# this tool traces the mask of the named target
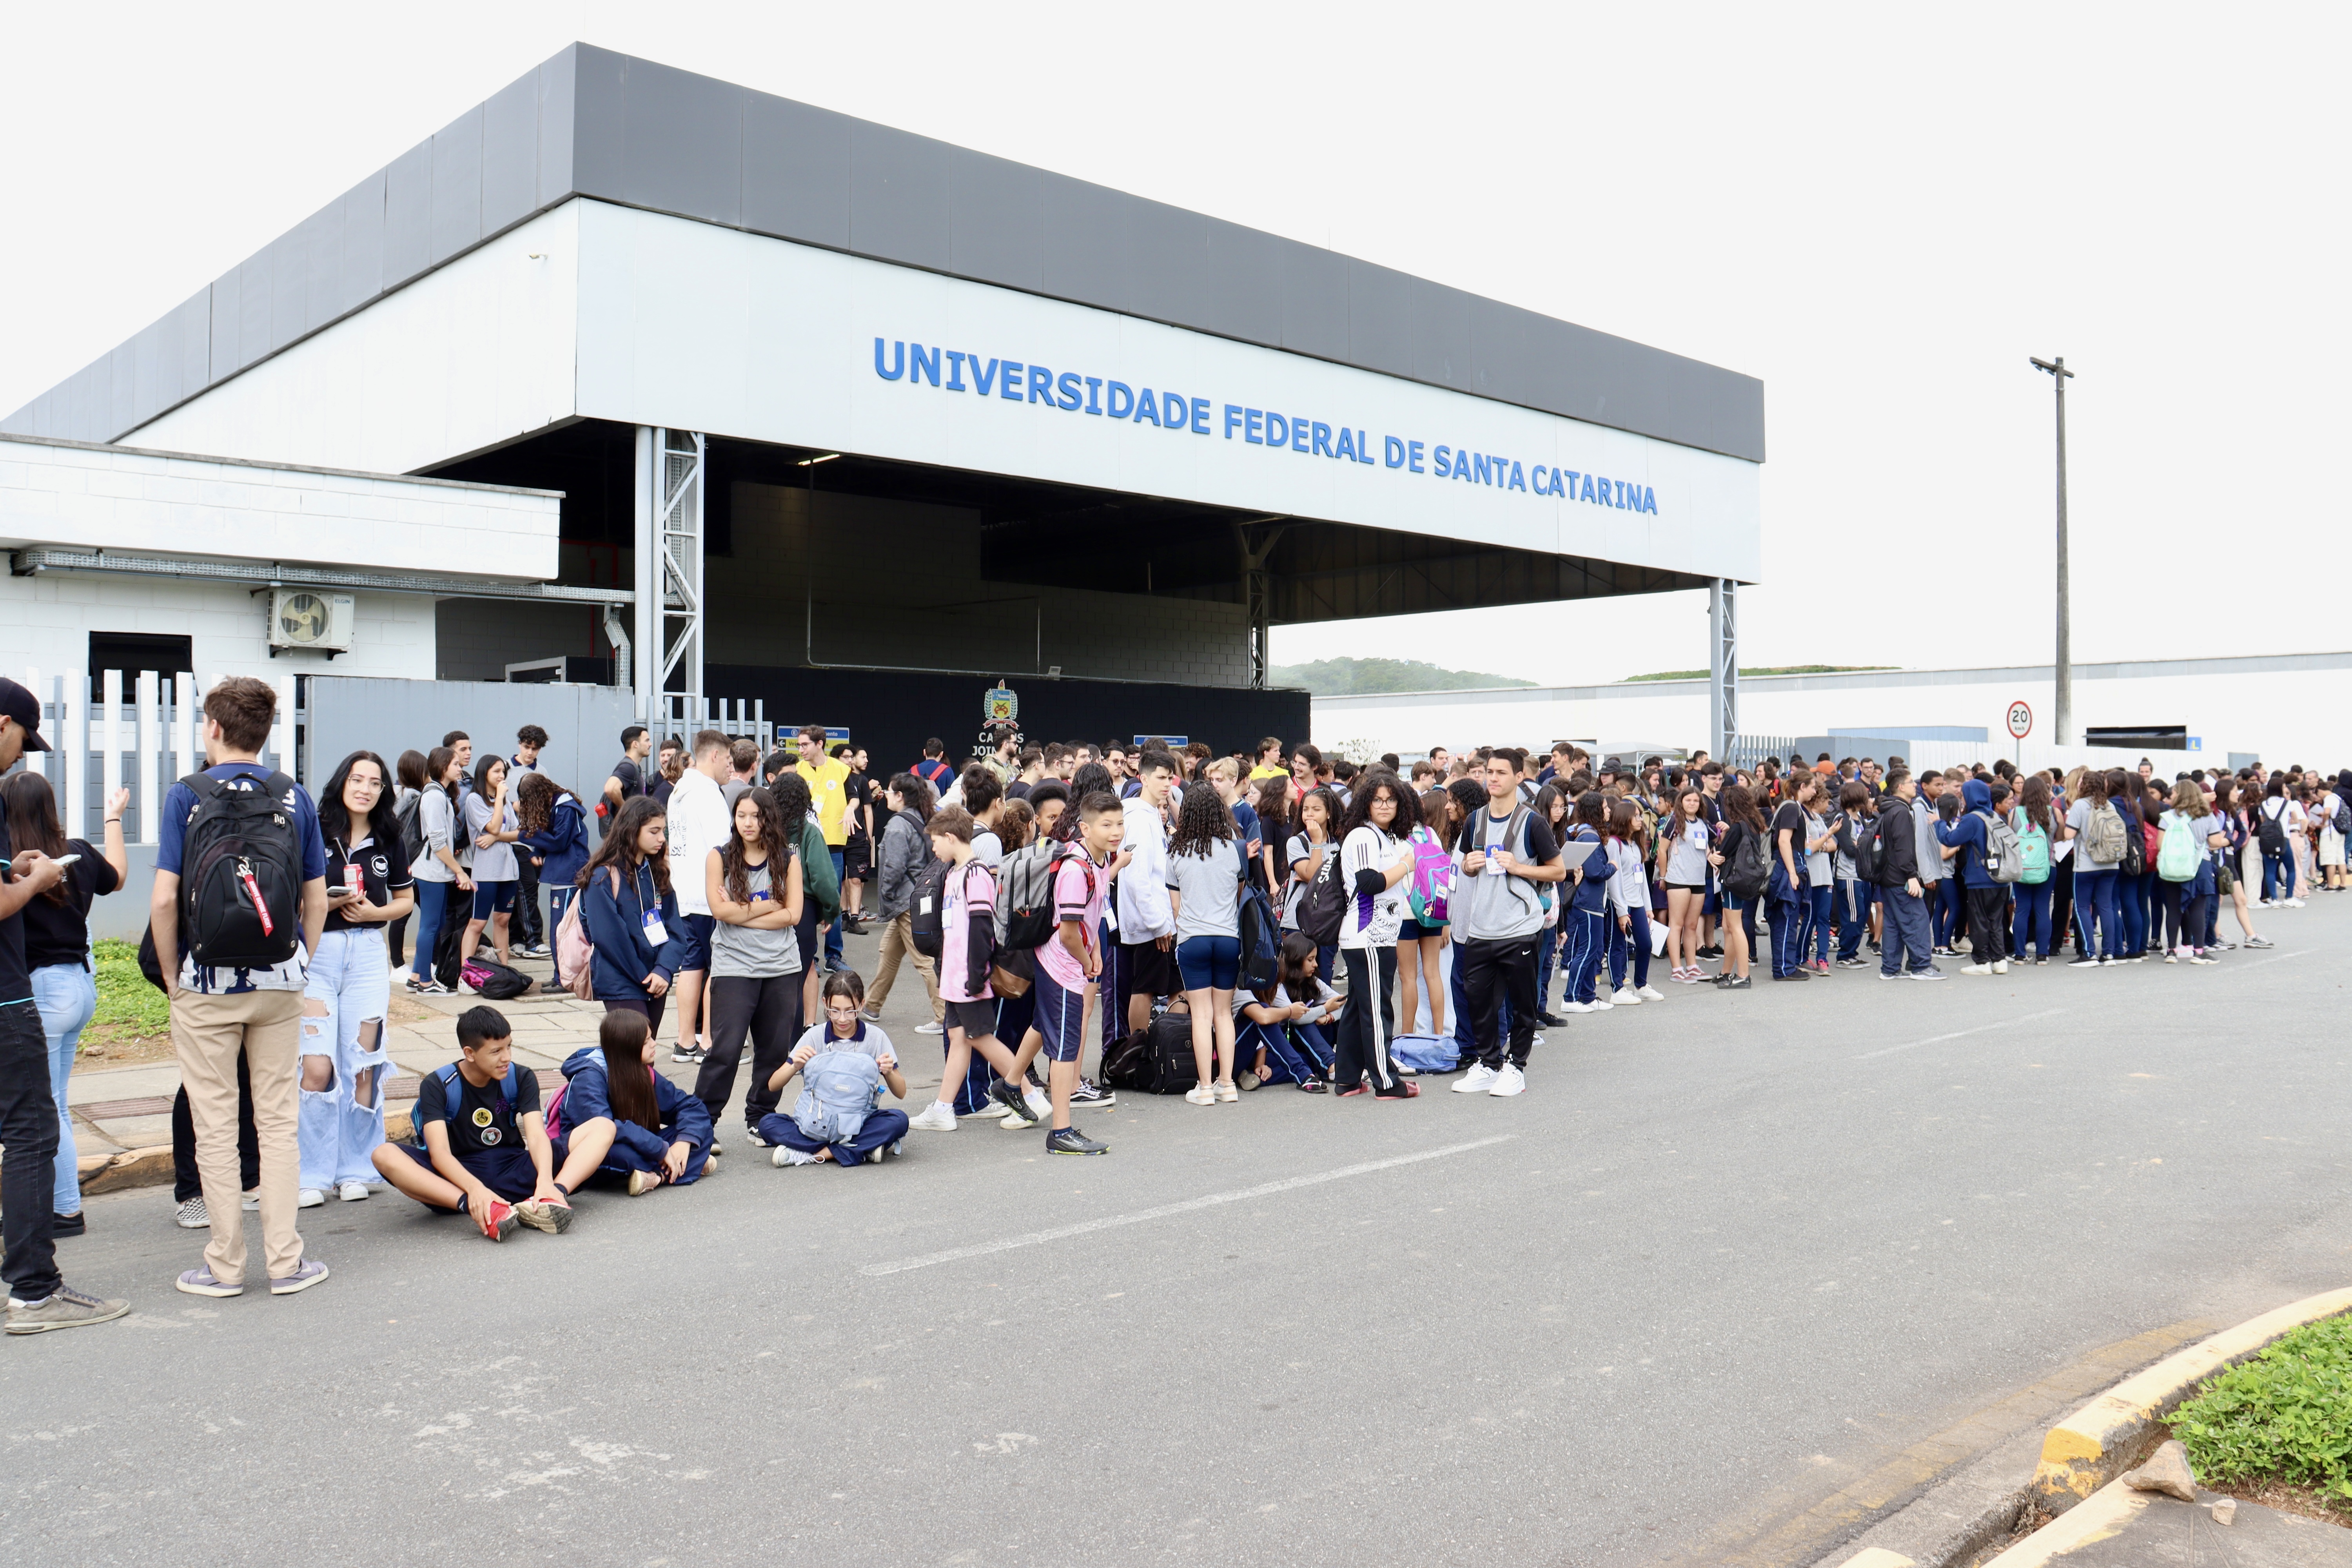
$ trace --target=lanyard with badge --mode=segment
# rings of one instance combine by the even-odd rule
[[[643,933],[647,944],[656,951],[667,942],[667,933],[658,906],[647,908],[641,882],[636,888],[639,899]],[[641,866],[637,874],[641,877],[647,877],[651,874]]]

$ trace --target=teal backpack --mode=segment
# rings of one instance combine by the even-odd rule
[[[2190,819],[2179,810],[2167,814],[2163,820],[2156,868],[2162,880],[2177,883],[2189,882],[2197,877],[2203,858],[2202,849]]]
[[[2019,879],[2025,885],[2042,885],[2048,881],[2051,871],[2051,846],[2048,834],[2020,808],[2016,815],[2019,847],[2018,853],[2021,874]]]

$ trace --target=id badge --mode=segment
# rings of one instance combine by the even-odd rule
[[[667,938],[666,926],[658,912],[649,911],[645,914],[643,929],[646,940],[649,946],[657,949],[666,944]]]

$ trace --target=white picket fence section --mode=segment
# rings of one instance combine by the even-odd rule
[[[199,689],[190,674],[163,677],[152,671],[106,670],[96,679],[79,674],[45,676],[35,667],[25,671],[25,683],[42,705],[41,732],[53,750],[25,755],[24,765],[46,776],[57,799],[64,833],[96,842],[102,831],[104,803],[126,784],[132,790],[124,825],[131,842],[153,846],[158,840],[161,800],[173,782],[204,765],[201,694],[224,678],[215,674]],[[265,762],[289,775],[295,774],[296,678],[290,671],[277,678],[278,708]]]

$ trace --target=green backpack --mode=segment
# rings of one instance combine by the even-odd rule
[[[2156,868],[2161,879],[2175,883],[2187,883],[2197,877],[2203,857],[2202,848],[2190,819],[2182,812],[2173,811],[2163,818]]]
[[[833,868],[832,855],[820,826],[814,822],[803,821],[801,842],[804,900],[814,903],[820,927],[829,924],[840,913],[840,885]]]

